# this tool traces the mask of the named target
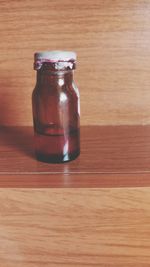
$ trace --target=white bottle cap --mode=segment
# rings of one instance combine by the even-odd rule
[[[40,69],[42,65],[42,63],[47,62],[53,62],[51,63],[60,62],[66,62],[71,61],[75,62],[77,57],[75,52],[69,51],[61,51],[58,50],[54,51],[50,51],[36,52],[34,55],[34,68],[36,69]]]
[[[44,60],[53,62],[64,61],[76,60],[76,53],[71,51],[61,51],[58,50],[54,51],[50,51],[36,52],[35,55],[35,60]]]

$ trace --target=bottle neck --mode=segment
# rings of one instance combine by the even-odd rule
[[[58,71],[48,71],[38,70],[37,73],[37,83],[42,86],[48,86],[46,85],[55,86],[62,86],[66,84],[68,85],[72,84],[73,80],[73,72],[72,70]]]

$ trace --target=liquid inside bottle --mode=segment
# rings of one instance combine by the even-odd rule
[[[35,132],[35,148],[37,159],[44,162],[51,162],[55,163],[69,161],[75,159],[79,154],[80,147],[79,146],[79,140],[80,138],[79,129],[70,129],[64,133],[63,129],[61,129],[58,127],[46,127],[45,130],[40,133]]]

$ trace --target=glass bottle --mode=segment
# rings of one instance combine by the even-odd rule
[[[79,92],[73,80],[73,71],[76,66],[76,55],[74,52],[58,51],[51,51],[47,52],[43,52],[35,53],[34,69],[37,70],[37,80],[35,88],[32,95],[33,121],[34,127],[35,151],[37,159],[44,162],[53,163],[59,163],[69,161],[75,159],[80,153],[80,113]]]

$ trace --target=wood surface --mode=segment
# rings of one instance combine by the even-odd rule
[[[0,50],[0,124],[9,125],[32,125],[31,100],[31,95],[35,82],[35,73],[33,70],[33,54],[35,51],[59,49],[76,51],[78,55],[78,66],[75,77],[81,93],[81,122],[83,125],[90,124],[94,125],[111,124],[150,124],[150,77],[149,73],[150,59],[150,0],[128,0],[124,1],[118,0],[107,0],[103,1],[97,0],[78,0],[73,2],[69,0],[46,0],[6,1],[0,0],[0,33],[1,37]]]
[[[35,159],[33,141],[33,129],[30,127],[0,127],[0,187],[84,187],[129,187],[150,186],[150,126],[83,126],[81,129],[81,155],[76,160],[63,164],[49,164],[40,162]]]
[[[135,189],[135,188],[130,189],[42,189],[37,190],[23,189],[0,189],[0,266],[7,267],[35,267],[48,266],[52,267],[61,266],[77,266],[128,267],[148,267],[150,262],[150,223],[150,198],[149,189],[144,188]]]

